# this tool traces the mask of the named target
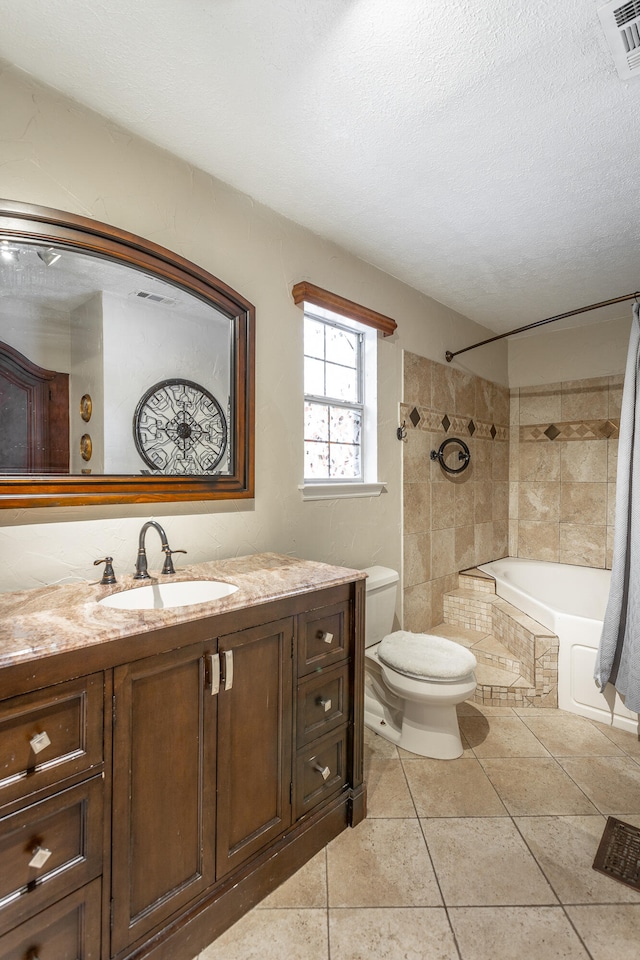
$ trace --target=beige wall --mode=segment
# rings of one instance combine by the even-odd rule
[[[132,572],[141,521],[154,516],[162,520],[173,547],[189,550],[185,563],[271,549],[358,567],[378,563],[401,569],[401,478],[402,446],[395,437],[401,396],[403,347],[433,359],[490,334],[484,329],[200,171],[8,68],[0,72],[0,113],[3,119],[0,146],[0,196],[41,204],[97,218],[151,239],[202,265],[255,303],[257,320],[256,459],[256,498],[251,502],[177,504],[0,511],[0,591],[35,586],[68,577],[95,578],[93,560],[111,553],[117,573]],[[291,300],[291,286],[304,278],[395,318],[400,326],[395,337],[379,341],[379,477],[388,484],[380,498],[302,503],[298,487],[302,477],[302,316]],[[507,383],[506,346],[502,344],[464,357],[469,369],[489,379]],[[149,541],[151,567],[159,561],[159,546]]]
[[[550,327],[531,335],[509,340],[509,386],[514,387],[548,384],[616,375],[624,372],[630,332],[632,311],[631,303],[623,303],[616,308],[625,314],[618,318],[558,331]]]
[[[408,430],[404,450],[404,628],[420,632],[442,622],[442,594],[457,587],[457,571],[506,555],[508,544],[508,449],[509,393],[508,388],[405,351],[404,360],[404,401],[401,414]],[[458,475],[450,475],[430,459],[430,452],[452,435],[461,439],[469,446],[471,458],[468,468]],[[460,447],[452,448],[455,458]]]
[[[514,556],[598,567],[610,567],[615,507],[615,487],[619,421],[623,375],[511,389],[510,482],[510,554]]]

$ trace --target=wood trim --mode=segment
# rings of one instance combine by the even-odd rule
[[[39,464],[27,473],[17,476],[0,473],[0,507],[79,506],[100,504],[241,499],[253,498],[255,490],[255,308],[237,292],[204,269],[160,246],[116,227],[63,211],[0,198],[0,238],[18,242],[54,244],[81,252],[94,253],[144,271],[177,285],[210,304],[230,319],[236,359],[232,380],[235,408],[229,427],[233,441],[234,461],[233,474],[202,476],[93,475],[45,474]]]
[[[294,284],[292,291],[292,296],[296,305],[305,302],[316,305],[343,315],[382,332],[384,336],[391,336],[397,328],[397,323],[392,319],[368,308],[305,281]]]
[[[350,693],[353,707],[353,787],[357,788],[361,786],[364,780],[364,698],[365,676],[365,621],[366,599],[366,580],[360,580],[353,583],[353,646],[352,655],[354,659],[353,680],[353,689]]]

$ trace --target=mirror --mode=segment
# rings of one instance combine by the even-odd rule
[[[62,212],[8,201],[0,201],[0,506],[27,506],[253,497],[254,375],[254,309],[249,302],[204,270],[161,247],[107,225]]]

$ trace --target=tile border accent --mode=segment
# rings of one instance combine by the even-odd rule
[[[535,424],[519,426],[519,442],[550,442],[619,439],[620,419],[605,419],[607,420],[571,421]]]
[[[400,408],[400,421],[409,419],[415,430],[430,432],[444,432],[452,435],[471,436],[475,439],[485,439],[506,442],[508,439],[509,425],[497,424],[492,421],[485,421],[475,418],[453,416],[444,411],[413,404],[401,403]]]

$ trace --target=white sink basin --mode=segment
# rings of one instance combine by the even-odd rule
[[[238,587],[222,581],[194,580],[151,584],[126,590],[101,599],[98,603],[107,607],[126,610],[143,610],[172,608],[204,603],[220,599],[237,591]]]

